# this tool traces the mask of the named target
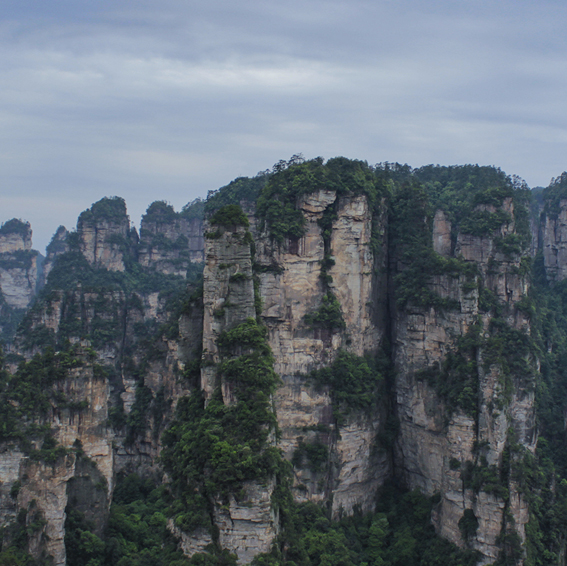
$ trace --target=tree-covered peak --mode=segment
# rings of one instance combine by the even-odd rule
[[[23,237],[31,237],[31,226],[29,222],[25,222],[20,219],[14,218],[0,225],[0,234],[3,235],[17,234]]]
[[[103,220],[118,222],[125,220],[128,220],[126,204],[123,198],[115,196],[111,197],[105,197],[92,205],[91,208],[83,212],[79,217],[78,224],[88,221],[105,221]]]
[[[176,213],[172,205],[165,201],[155,201],[148,207],[142,221],[148,222],[165,223],[173,222],[178,217],[178,213]]]
[[[548,216],[555,217],[557,216],[560,210],[560,201],[567,198],[567,172],[563,172],[560,176],[551,179],[550,185],[543,190],[544,211]]]

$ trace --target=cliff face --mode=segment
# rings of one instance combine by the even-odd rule
[[[462,544],[461,521],[466,510],[471,510],[478,523],[478,532],[466,542],[482,553],[484,563],[495,561],[500,550],[499,537],[512,523],[523,541],[528,518],[527,505],[513,484],[505,486],[513,493],[514,503],[508,502],[493,489],[472,489],[463,471],[501,467],[511,434],[521,447],[533,453],[537,441],[533,384],[533,376],[523,379],[507,375],[501,359],[495,359],[492,351],[498,332],[494,313],[483,304],[483,297],[488,296],[502,306],[498,324],[505,324],[508,332],[522,334],[530,332],[529,319],[517,306],[528,290],[526,274],[522,272],[520,255],[503,253],[497,244],[515,233],[513,201],[505,198],[500,209],[510,220],[489,236],[458,233],[452,254],[449,236],[452,228],[438,211],[435,217],[432,243],[444,256],[458,258],[475,268],[474,278],[458,275],[442,275],[435,277],[432,287],[441,298],[455,301],[457,308],[448,309],[411,307],[398,312],[394,319],[394,357],[397,371],[396,398],[400,427],[396,462],[408,485],[430,495],[440,494],[441,498],[434,519],[440,534],[458,544]],[[464,378],[449,367],[448,356],[457,357],[467,334],[474,344],[465,356],[470,366],[466,383],[453,383]],[[439,383],[444,373],[458,389],[458,398],[439,395]],[[467,395],[473,397],[466,408],[452,404]],[[499,212],[496,207],[478,207],[492,214]],[[511,354],[521,356],[521,351]]]
[[[204,253],[203,220],[201,216],[196,215],[202,207],[202,203],[198,201],[188,204],[182,213],[176,213],[170,205],[158,201],[150,206],[142,219],[141,228],[141,237],[139,251],[139,263],[145,267],[151,267],[162,273],[185,276],[191,264],[202,262]]]
[[[195,341],[201,335],[202,313],[197,310],[180,312],[179,303],[170,304],[171,299],[163,289],[164,284],[181,297],[187,288],[187,281],[178,277],[162,280],[151,272],[132,284],[132,274],[123,280],[121,275],[136,258],[129,219],[118,200],[118,214],[102,219],[99,205],[81,215],[76,233],[70,234],[61,226],[48,249],[47,272],[53,275],[39,302],[27,314],[13,348],[32,369],[48,362],[35,361],[48,346],[71,352],[72,356],[58,372],[41,387],[42,399],[28,401],[43,408],[32,418],[25,418],[25,432],[5,426],[0,435],[0,444],[3,455],[0,471],[0,518],[11,529],[26,528],[29,532],[27,548],[34,557],[52,556],[54,565],[66,565],[65,523],[69,513],[79,514],[93,527],[96,535],[102,536],[117,476],[135,471],[146,477],[156,473],[156,462],[160,452],[159,436],[175,408],[176,400],[190,392],[188,385],[181,377],[184,365],[195,355]],[[22,377],[17,373],[1,393],[1,404],[19,409],[29,389],[18,390],[18,383],[24,381],[33,389],[41,373],[36,369]]]
[[[130,224],[124,201],[117,197],[106,199],[97,203],[89,210],[80,215],[77,225],[80,251],[90,264],[100,268],[105,268],[111,271],[125,271],[124,256],[126,249],[130,244]]]
[[[0,521],[4,524],[24,522],[31,534],[27,545],[32,555],[51,554],[55,565],[65,565],[65,519],[74,510],[92,520],[101,535],[116,484],[130,471],[171,484],[186,467],[164,474],[158,459],[163,450],[161,434],[171,423],[178,403],[202,390],[206,418],[184,432],[203,431],[203,442],[218,442],[224,432],[219,423],[252,387],[233,377],[228,369],[257,363],[246,337],[229,351],[225,345],[230,332],[252,322],[265,330],[279,384],[269,399],[262,455],[277,447],[291,466],[289,492],[295,501],[325,504],[331,518],[375,510],[377,490],[389,479],[436,498],[432,518],[437,532],[460,547],[477,550],[483,565],[498,560],[508,539],[524,542],[530,513],[522,480],[515,472],[515,463],[534,454],[537,441],[534,392],[538,366],[529,342],[532,322],[526,304],[528,292],[527,243],[521,203],[508,185],[500,193],[492,188],[470,199],[465,215],[446,204],[422,205],[422,193],[405,185],[397,192],[333,170],[328,177],[300,190],[290,206],[270,217],[265,202],[244,205],[248,220],[203,223],[199,218],[176,213],[165,203],[153,203],[143,219],[139,243],[121,199],[105,199],[80,216],[76,234],[58,230],[46,262],[51,288],[28,314],[15,345],[27,362],[50,345],[75,357],[63,375],[49,383],[49,408],[33,422],[50,429],[45,438],[35,432],[28,447],[17,435],[0,437]],[[181,480],[194,496],[217,467],[227,473],[243,465],[242,480],[232,492],[207,485],[206,525],[171,517],[168,525],[189,557],[213,544],[237,554],[240,563],[248,563],[259,553],[268,551],[281,530],[279,496],[286,485],[282,466],[254,479],[241,460],[231,454],[228,440],[213,465],[208,460],[199,478]],[[534,225],[549,278],[563,279],[562,218],[567,219],[567,199],[556,218],[549,215]],[[187,282],[197,263],[204,265],[202,297],[191,296],[195,281]],[[25,239],[13,240],[11,254],[29,250]],[[282,236],[272,227],[279,221],[297,227]],[[18,409],[18,396],[6,394],[2,401]],[[178,504],[189,506],[185,493]]]
[[[256,256],[263,320],[269,330],[269,341],[276,360],[275,369],[282,381],[276,395],[275,403],[281,437],[280,445],[290,461],[302,445],[324,444],[329,455],[323,470],[316,471],[305,466],[294,468],[295,496],[297,500],[332,501],[332,513],[336,516],[340,511],[350,513],[356,505],[366,511],[373,507],[373,495],[389,473],[390,463],[386,453],[378,454],[373,450],[375,439],[384,421],[383,409],[373,414],[352,414],[339,428],[333,415],[332,399],[327,388],[317,388],[305,378],[311,371],[331,364],[342,347],[359,356],[378,349],[384,332],[383,305],[386,299],[383,280],[377,274],[384,268],[385,252],[383,246],[374,251],[370,247],[372,223],[377,223],[381,234],[385,232],[385,216],[374,218],[365,198],[338,198],[334,191],[320,191],[302,199],[299,206],[306,220],[305,235],[297,242],[291,241],[282,246],[274,245],[267,233],[258,234],[256,240],[257,252]],[[337,204],[337,217],[333,223],[330,249],[334,263],[328,271],[332,279],[330,287],[337,298],[344,318],[344,329],[310,328],[304,318],[320,307],[327,291],[322,280],[322,264],[326,253],[320,222],[326,210]]]
[[[27,308],[35,295],[38,276],[37,253],[31,249],[32,241],[32,232],[30,224],[14,219],[3,224],[0,230],[0,287],[4,300],[9,307],[17,309]]]

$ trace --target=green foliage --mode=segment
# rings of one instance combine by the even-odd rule
[[[450,274],[458,277],[461,272],[470,276],[469,267],[462,261],[445,259],[433,250],[428,218],[428,198],[423,188],[414,181],[401,185],[392,198],[389,226],[394,253],[401,261],[401,268],[394,278],[397,306],[402,308],[409,304],[427,307],[432,306],[451,309],[459,306],[448,299],[442,299],[429,288],[434,275]]]
[[[90,221],[95,221],[95,222],[107,220],[114,221],[123,221],[127,220],[126,204],[123,198],[114,196],[115,197],[105,197],[92,205],[91,208],[83,212],[79,217],[78,225],[79,224]]]
[[[210,220],[211,225],[224,226],[224,227],[241,226],[248,227],[249,223],[248,219],[239,205],[235,204],[229,204],[217,210],[211,217]]]
[[[442,167],[430,165],[416,170],[397,168],[393,172],[387,168],[382,171],[395,181],[391,194],[389,229],[394,256],[399,260],[398,271],[394,278],[398,306],[402,308],[409,304],[421,307],[434,307],[444,309],[454,309],[459,307],[458,302],[440,298],[431,288],[432,279],[434,275],[465,276],[472,291],[475,274],[468,270],[474,266],[459,259],[447,260],[434,252],[432,244],[432,224],[435,211],[442,209],[451,223],[453,244],[459,232],[476,236],[490,236],[503,225],[515,221],[515,232],[495,241],[496,247],[500,252],[510,256],[526,250],[531,241],[528,212],[529,190],[520,179],[507,177],[500,169],[478,166]],[[514,219],[503,207],[505,199],[512,199]]]
[[[179,549],[178,542],[167,527],[167,509],[171,502],[171,496],[166,486],[159,486],[151,479],[141,479],[136,473],[126,476],[119,476],[114,493],[108,524],[102,539],[92,533],[94,525],[87,521],[84,515],[71,507],[67,507],[67,517],[65,527],[65,542],[68,566],[189,566],[190,562]]]
[[[205,209],[206,203],[201,198],[197,198],[183,206],[181,216],[190,221],[196,219],[203,220],[205,213]]]
[[[65,239],[61,237],[65,234],[66,230],[64,226],[60,225],[57,229],[55,233],[50,242],[46,248],[47,255],[51,255],[58,254],[65,252],[67,247]]]
[[[305,315],[304,319],[307,325],[313,328],[324,328],[333,331],[344,329],[346,326],[343,317],[340,303],[332,291],[329,291],[323,296],[321,306],[314,312]]]
[[[375,360],[359,357],[341,349],[331,366],[312,371],[309,377],[318,387],[329,387],[336,416],[344,415],[355,410],[367,411],[372,409],[377,401],[383,379],[382,374]]]
[[[505,500],[508,500],[509,494],[505,480],[502,476],[501,471],[496,465],[488,465],[486,458],[482,455],[479,461],[475,463],[467,461],[461,475],[465,488],[471,489],[477,493],[481,491],[492,494]]]
[[[268,173],[263,172],[252,178],[240,177],[235,179],[225,186],[215,191],[209,191],[206,202],[204,206],[206,213],[211,213],[229,204],[236,205],[241,205],[242,201],[251,203],[255,202],[266,183],[268,178]]]
[[[38,252],[34,250],[15,250],[17,251],[2,253],[0,255],[0,268],[7,270],[16,269],[28,270],[32,267],[33,259],[38,256]]]
[[[18,439],[23,447],[29,450],[31,440],[39,435],[43,435],[47,429],[42,423],[44,418],[48,416],[53,407],[57,407],[58,396],[53,386],[58,382],[67,377],[69,370],[81,366],[82,363],[73,349],[57,353],[51,348],[47,348],[43,354],[37,354],[28,362],[22,362],[13,376],[9,375],[4,369],[0,369],[0,440]]]
[[[463,515],[459,521],[458,524],[463,540],[468,541],[475,537],[479,525],[478,520],[474,513],[473,509],[465,509]]]
[[[277,383],[277,377],[273,370],[273,358],[266,339],[266,329],[251,318],[221,335],[218,342],[222,357],[217,376],[228,384],[236,398],[235,402],[225,406],[218,388],[206,405],[199,391],[179,401],[174,419],[162,437],[163,443],[162,462],[171,478],[176,498],[172,508],[176,525],[187,532],[199,527],[211,528],[210,515],[213,498],[220,497],[226,501],[229,494],[238,495],[245,481],[267,479],[275,474],[281,465],[280,451],[267,442],[277,425],[271,404],[271,398]]]
[[[470,234],[477,237],[488,236],[498,229],[504,224],[510,223],[512,219],[510,215],[501,209],[499,209],[494,212],[490,212],[486,210],[473,210],[461,221],[460,230],[463,234]]]
[[[148,425],[149,409],[154,398],[150,389],[142,384],[138,384],[135,394],[135,399],[130,412],[126,418],[126,423],[129,427],[126,442],[128,444],[132,444],[138,434],[139,435],[145,431]]]
[[[478,553],[468,550],[462,550],[437,536],[430,520],[433,502],[418,492],[402,492],[390,484],[380,490],[375,513],[364,514],[357,512],[338,521],[331,521],[322,507],[310,502],[299,504],[290,502],[282,507],[283,532],[270,554],[257,556],[252,563],[253,566],[281,566],[293,564],[300,566],[324,566],[328,565],[345,566],[365,565],[382,566],[431,566],[441,564],[448,566],[474,566],[478,559]]]
[[[276,242],[281,243],[287,238],[294,239],[300,238],[304,233],[305,220],[302,213],[297,207],[299,197],[323,190],[336,191],[337,195],[358,194],[365,194],[369,197],[371,206],[375,204],[381,191],[376,177],[366,162],[349,160],[342,157],[331,159],[325,165],[322,157],[306,161],[300,156],[294,156],[287,162],[282,161],[275,165],[268,182],[259,197],[257,203],[257,215],[268,227],[270,235]]]
[[[154,201],[147,209],[143,219],[144,222],[149,222],[157,224],[172,224],[178,217],[178,213],[176,213],[172,205],[171,205],[165,201]]]
[[[292,457],[292,463],[295,468],[302,468],[306,463],[306,465],[312,473],[320,473],[325,471],[328,461],[328,446],[320,441],[310,442],[304,442],[301,436],[297,447],[295,450]]]
[[[567,197],[567,172],[563,172],[560,176],[552,179],[550,184],[543,192],[541,196],[544,204],[544,214],[549,217],[555,219],[558,217],[561,209],[561,200],[566,199]]]
[[[458,338],[455,350],[449,351],[441,364],[436,364],[417,373],[416,379],[425,380],[435,389],[440,398],[444,401],[446,408],[450,414],[455,408],[459,407],[472,418],[476,417],[478,410],[478,380],[477,353],[482,344],[480,323],[470,326],[465,335]]]
[[[6,235],[15,234],[21,236],[22,238],[31,237],[31,228],[29,222],[25,222],[20,219],[14,218],[10,220],[3,223],[0,227],[0,235]]]

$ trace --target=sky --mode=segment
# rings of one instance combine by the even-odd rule
[[[545,186],[567,168],[567,3],[563,0],[217,0],[2,0],[0,23],[0,223],[15,217],[31,222],[35,248],[43,252],[60,223],[73,230],[79,213],[104,196],[124,197],[133,223],[139,227],[140,217],[154,200],[166,200],[177,209],[240,176],[252,176],[299,152],[307,158],[343,156],[375,163],[386,161],[419,165],[476,163],[495,166],[525,179],[530,186]]]

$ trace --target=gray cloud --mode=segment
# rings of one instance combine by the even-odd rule
[[[6,3],[0,23],[0,201],[3,221],[15,216],[32,221],[35,245],[43,248],[60,222],[72,228],[79,212],[104,195],[120,195],[125,197],[135,222],[153,200],[165,199],[178,207],[239,175],[251,175],[301,151],[308,157],[344,155],[370,161],[405,161],[412,165],[470,163],[493,164],[525,178],[530,185],[542,185],[566,168],[567,129],[565,109],[567,7],[556,1],[466,0],[298,1],[246,0],[236,3],[224,0],[200,1],[43,1]]]

